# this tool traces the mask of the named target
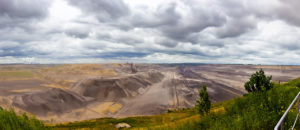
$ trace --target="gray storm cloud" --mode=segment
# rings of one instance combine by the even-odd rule
[[[298,0],[208,0],[199,1],[193,0],[157,1],[149,3],[139,1],[139,4],[129,0],[55,0],[51,1],[41,0],[0,0],[0,63],[16,62],[19,58],[33,57],[37,59],[48,59],[46,60],[38,60],[44,63],[81,61],[85,62],[89,59],[100,59],[96,62],[122,62],[126,61],[141,62],[194,62],[227,63],[300,64],[296,59],[300,57],[299,37],[300,33],[300,16],[298,15],[300,4]]]
[[[4,16],[15,18],[25,18],[25,19],[38,17],[42,17],[46,16],[47,12],[47,8],[48,4],[46,1],[40,0],[33,0],[29,1],[23,0],[1,0],[0,3],[0,13],[3,17]]]
[[[37,19],[41,19],[46,17],[48,13],[48,8],[50,3],[45,0],[30,0],[32,1],[26,0],[1,0],[0,3],[0,28],[10,27],[14,27],[18,25],[19,24],[24,24],[24,22],[29,22],[30,20]],[[25,25],[24,25],[22,26],[27,26]]]
[[[115,19],[128,15],[130,12],[129,8],[126,5],[122,0],[84,0],[86,1],[78,0],[69,0],[68,2],[72,5],[76,6],[80,8],[85,12],[94,14],[100,21],[105,21],[109,19]]]

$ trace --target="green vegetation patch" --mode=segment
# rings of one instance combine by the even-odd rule
[[[45,125],[40,121],[34,118],[30,118],[25,114],[24,114],[21,116],[16,115],[16,113],[12,110],[9,111],[5,110],[0,107],[0,129],[3,130],[40,130],[47,129],[43,126]]]
[[[239,98],[234,99],[231,103],[224,106],[226,113],[214,114],[210,114],[202,119],[194,127],[202,129],[273,129],[283,114],[297,94],[300,90],[293,82],[298,82],[299,79],[292,81],[289,83],[283,85],[275,84],[273,88],[266,92],[251,93]],[[296,106],[294,106],[290,112],[285,120],[285,128],[291,128],[293,122],[294,122],[296,115]],[[299,129],[299,124],[295,129]]]
[[[0,77],[33,77],[33,73],[26,71],[3,71],[1,72],[0,70]]]
[[[283,84],[283,86],[287,87],[288,86],[295,86],[299,88],[300,88],[300,78],[296,79],[295,79]]]
[[[169,111],[168,113],[151,116],[145,116],[131,117],[118,119],[114,118],[101,118],[94,120],[83,121],[77,122],[73,122],[65,124],[58,124],[54,126],[49,126],[49,128],[56,129],[75,129],[86,128],[107,129],[116,129],[115,125],[119,123],[126,123],[130,125],[131,127],[136,128],[145,128],[145,127],[161,125],[171,123],[176,121],[179,120],[187,118],[196,114],[196,111],[193,109],[181,109],[183,110]]]

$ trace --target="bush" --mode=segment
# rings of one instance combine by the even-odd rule
[[[261,69],[255,73],[251,75],[250,80],[244,84],[245,89],[249,92],[255,92],[266,91],[272,88],[274,85],[275,84],[271,83],[272,76],[267,76],[265,75],[263,70]]]
[[[208,93],[207,92],[206,87],[207,86],[203,85],[201,91],[200,89],[199,94],[200,100],[197,101],[197,105],[196,105],[198,109],[198,110],[201,115],[208,114],[211,107],[211,103],[209,99]]]
[[[299,89],[300,87],[300,83],[297,83],[296,87],[297,86]]]

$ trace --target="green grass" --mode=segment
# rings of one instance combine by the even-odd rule
[[[33,73],[25,71],[3,71],[1,72],[0,70],[0,77],[33,77]]]
[[[299,79],[290,82],[282,85],[276,84],[274,88],[265,93],[252,93],[239,98],[233,100],[230,105],[225,106],[226,112],[221,114],[211,114],[201,120],[198,124],[198,128],[205,129],[267,129],[273,129],[287,108],[300,90],[300,88],[296,87],[294,83],[299,81]],[[296,115],[295,106],[292,111],[288,115],[287,119],[285,121],[285,128],[291,128],[292,124],[295,119]],[[299,130],[299,124],[297,128]]]
[[[115,129],[115,125],[119,123],[125,123],[130,124],[131,127],[136,128],[140,128],[152,126],[157,126],[166,124],[190,117],[196,114],[194,109],[184,109],[180,110],[172,111],[167,113],[151,116],[145,116],[131,117],[119,119],[111,118],[102,118],[94,120],[83,121],[79,122],[73,122],[65,124],[57,124],[56,126],[52,126],[49,128],[60,129],[67,129],[72,128],[70,129],[88,128],[107,129]]]
[[[300,78],[296,79],[295,79],[283,84],[282,86],[288,87],[289,86],[294,86],[300,88]]]
[[[3,130],[41,130],[46,129],[46,128],[42,122],[34,118],[30,118],[25,114],[24,114],[21,116],[16,115],[16,113],[15,112],[11,110],[9,111],[5,110],[0,107],[0,129]]]

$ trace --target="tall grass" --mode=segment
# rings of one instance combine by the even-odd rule
[[[5,110],[0,107],[0,129],[3,130],[41,130],[45,129],[44,124],[40,121],[34,118],[30,118],[25,114],[24,114],[21,116],[16,115],[16,113],[12,110]]]
[[[289,105],[296,95],[300,90],[300,89],[295,86],[291,86],[281,85],[276,84],[274,88],[265,93],[264,92],[258,93],[252,93],[240,98],[234,99],[231,105],[225,106],[226,113],[216,114],[211,114],[202,119],[198,124],[198,129],[259,129],[273,129]],[[296,116],[296,111],[291,111],[288,116],[288,117],[285,121],[285,128],[290,128]],[[299,129],[299,124],[296,128]]]

